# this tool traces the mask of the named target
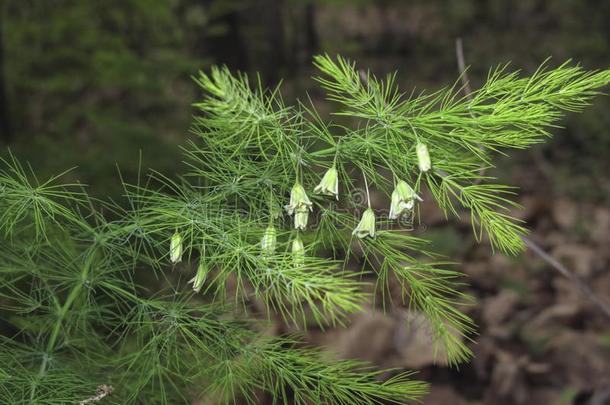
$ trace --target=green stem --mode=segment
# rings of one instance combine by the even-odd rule
[[[366,191],[368,208],[371,208],[369,191],[367,179],[364,170],[362,170],[362,172],[364,179],[365,187]]]
[[[90,255],[86,261],[81,272],[81,276],[78,282],[74,285],[62,307],[60,308],[57,319],[55,323],[48,341],[42,362],[36,380],[32,382],[30,397],[30,402],[33,401],[38,383],[46,371],[50,354],[54,349],[65,317],[76,299],[79,295],[88,276],[92,259],[92,255]]]

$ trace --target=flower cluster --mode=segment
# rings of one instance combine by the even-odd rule
[[[287,213],[293,217],[294,228],[298,231],[306,229],[310,212],[313,211],[313,205],[301,183],[297,180],[291,189],[289,203],[284,206]],[[391,196],[391,200],[389,218],[393,220],[412,214],[416,201],[423,201],[409,184],[403,180],[399,179],[396,184]],[[325,173],[319,183],[314,188],[314,193],[333,197],[339,200],[339,183],[337,166],[333,164]],[[376,216],[370,205],[363,213],[359,222],[352,232],[354,236],[361,239],[367,237],[375,238],[376,234]],[[263,256],[269,256],[275,253],[277,242],[277,231],[271,222],[263,234],[260,241],[260,251]],[[431,169],[431,161],[427,146],[419,141],[416,148],[419,170],[424,173]],[[299,266],[304,265],[305,251],[303,242],[298,233],[293,240],[291,249],[294,265]],[[172,263],[180,263],[183,249],[182,244],[182,236],[176,231],[171,239],[170,248],[170,259]],[[206,279],[208,270],[202,255],[196,274],[189,282],[193,284],[194,291],[199,292]]]

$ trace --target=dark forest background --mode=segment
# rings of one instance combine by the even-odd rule
[[[179,155],[175,144],[183,142],[188,133],[193,104],[198,95],[191,76],[215,63],[251,73],[259,72],[263,81],[271,86],[283,78],[285,98],[308,91],[320,98],[310,79],[313,53],[339,53],[357,60],[360,65],[380,74],[398,69],[405,92],[416,88],[436,88],[450,84],[458,77],[454,46],[456,38],[462,38],[471,81],[480,84],[490,67],[510,61],[514,67],[530,73],[550,55],[554,65],[571,58],[589,68],[605,68],[610,48],[610,1],[476,0],[412,1],[268,0],[2,0],[0,11],[0,125],[2,141],[34,162],[38,170],[52,171],[77,164],[84,181],[106,191],[114,185],[115,161],[127,172],[136,167],[140,148],[145,162],[154,162],[157,169],[175,169]],[[586,170],[610,151],[610,137],[604,134],[610,123],[608,100],[600,100],[583,116],[570,117],[566,122],[567,129],[545,153],[560,153],[562,158],[573,157],[572,164]],[[572,165],[568,177],[574,177]]]
[[[512,67],[530,74],[549,56],[551,67],[571,58],[589,69],[607,68],[610,61],[610,1],[588,0],[444,0],[378,1],[356,0],[0,0],[0,141],[43,176],[77,165],[78,169],[69,175],[87,184],[94,195],[117,196],[121,191],[116,165],[127,179],[135,178],[140,163],[170,175],[183,171],[179,146],[188,139],[193,103],[200,97],[191,76],[218,63],[259,76],[267,86],[283,81],[283,96],[289,101],[308,92],[323,114],[328,108],[312,80],[312,55],[319,53],[342,54],[379,74],[399,70],[399,83],[407,93],[413,88],[434,90],[453,83],[458,76],[455,41],[461,38],[473,88],[479,86],[490,68],[509,61]],[[609,403],[610,394],[610,326],[571,283],[530,254],[516,260],[489,254],[489,246],[478,247],[467,233],[468,224],[444,224],[443,218],[430,213],[427,234],[439,250],[462,262],[481,305],[470,310],[481,326],[476,360],[458,371],[433,365],[425,355],[417,358],[418,349],[390,353],[382,332],[372,343],[369,330],[392,330],[386,339],[395,339],[393,317],[369,314],[355,321],[338,339],[311,335],[312,342],[331,345],[345,356],[364,357],[378,364],[423,369],[421,377],[432,382],[433,392],[427,403]],[[533,231],[534,238],[606,298],[610,295],[608,236],[610,226],[608,162],[610,158],[610,99],[600,96],[584,114],[568,116],[552,142],[502,160],[495,175],[521,188],[522,217]]]

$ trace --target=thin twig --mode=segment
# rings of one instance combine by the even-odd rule
[[[114,389],[111,385],[104,384],[97,386],[96,394],[86,399],[79,402],[79,405],[83,405],[88,404],[92,402],[97,402],[103,399],[112,393]]]
[[[526,246],[541,259],[557,271],[576,285],[583,295],[584,295],[594,304],[610,319],[610,307],[595,294],[591,288],[572,272],[558,261],[547,253],[535,242],[523,235],[520,236]],[[458,66],[465,94],[468,99],[472,100],[472,92],[466,70],[465,60],[463,50],[462,38],[456,38],[456,54]]]
[[[562,264],[543,250],[540,246],[530,239],[525,236],[521,236],[521,238],[528,248],[548,264],[574,283],[585,296],[593,303],[610,319],[610,307],[595,294],[591,288],[572,272]]]
[[[463,90],[468,100],[472,102],[472,89],[470,85],[470,81],[467,72],[467,68],[465,63],[465,59],[463,49],[462,39],[457,37],[456,42],[456,57],[458,65],[458,69],[463,86]],[[483,167],[479,169],[479,178],[474,181],[474,184],[479,184],[482,180],[486,173],[487,167]],[[484,149],[482,145],[478,145],[479,149],[483,151]],[[472,111],[469,115],[473,116]]]
[[[463,49],[462,39],[457,37],[456,42],[456,56],[461,79],[464,87],[464,91],[466,96],[469,100],[472,100],[472,88],[470,87],[470,83],[468,78]]]

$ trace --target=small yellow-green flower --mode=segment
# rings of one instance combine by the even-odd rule
[[[275,253],[277,238],[277,230],[271,225],[267,227],[261,241],[261,250],[263,254],[267,255]]]
[[[300,266],[304,264],[305,254],[304,246],[302,241],[298,235],[292,242],[292,249],[293,261],[295,265],[296,266]]]
[[[335,165],[327,170],[320,182],[314,189],[315,193],[333,196],[338,200],[338,173]]]
[[[351,233],[359,238],[363,238],[367,236],[375,237],[375,221],[376,221],[374,212],[370,207],[366,210],[365,210],[359,223],[355,229]]]
[[[198,293],[201,289],[207,277],[208,269],[204,261],[200,259],[196,275],[188,282],[193,284],[193,290]]]
[[[404,180],[399,180],[391,196],[391,204],[389,216],[390,219],[397,219],[402,215],[408,213],[414,206],[415,200],[423,201],[408,184]]]
[[[307,225],[309,212],[308,212],[307,208],[299,208],[295,211],[294,218],[294,228],[296,229],[305,230]]]
[[[298,182],[294,184],[291,190],[290,203],[284,207],[291,216],[295,211],[299,210],[306,209],[312,210],[312,204],[307,195],[302,185]]]
[[[179,232],[175,232],[171,238],[170,245],[170,259],[172,263],[177,263],[181,261],[183,248],[182,245],[182,237]]]
[[[416,150],[418,161],[418,165],[421,172],[427,172],[431,167],[431,162],[429,153],[426,145],[418,141],[416,146]]]

